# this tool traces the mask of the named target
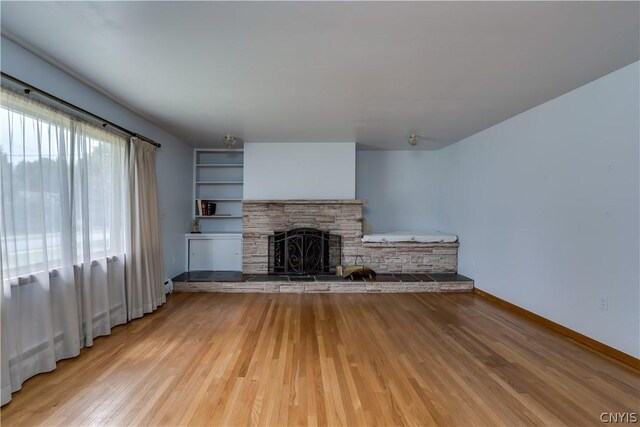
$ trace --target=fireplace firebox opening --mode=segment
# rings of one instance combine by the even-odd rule
[[[298,228],[286,231],[277,231],[269,237],[268,270],[270,274],[291,274],[298,275],[321,274],[334,274],[336,266],[340,264],[341,256],[341,236],[335,235],[313,228]]]

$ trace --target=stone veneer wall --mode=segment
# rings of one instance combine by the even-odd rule
[[[362,255],[362,263],[380,273],[402,273],[457,272],[457,243],[365,243],[361,242],[362,234],[363,200],[244,200],[243,205],[243,272],[247,274],[265,274],[268,270],[268,236],[274,232],[306,227],[318,229],[342,236],[342,258],[345,265],[355,264],[355,256]]]

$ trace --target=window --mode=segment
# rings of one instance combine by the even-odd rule
[[[95,126],[80,122],[61,112],[7,91],[3,89],[0,113],[0,176],[1,180],[0,219],[3,276],[8,279],[48,270],[70,263],[77,264],[100,258],[124,253],[124,218],[126,194],[125,159],[126,139]]]

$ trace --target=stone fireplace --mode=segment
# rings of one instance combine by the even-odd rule
[[[341,250],[342,263],[345,258],[354,255],[353,243],[362,237],[362,210],[363,200],[244,200],[243,205],[243,272],[249,274],[263,274],[269,272],[269,238],[278,232],[295,229],[316,229],[333,235],[340,236],[342,245]]]
[[[347,200],[243,200],[243,274],[264,274],[275,271],[270,266],[270,250],[276,249],[269,244],[276,234],[285,231],[299,229],[313,229],[340,237],[341,243],[340,263],[344,265],[354,264],[356,256],[362,257],[362,263],[380,273],[450,273],[457,272],[457,257],[458,243],[365,243],[361,241],[362,231],[363,207],[365,200],[351,199]]]

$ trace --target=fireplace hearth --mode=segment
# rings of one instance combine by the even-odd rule
[[[286,231],[277,231],[269,237],[268,270],[270,274],[279,274],[302,275],[330,273],[335,273],[335,267],[341,262],[341,237],[313,228],[297,228]]]

